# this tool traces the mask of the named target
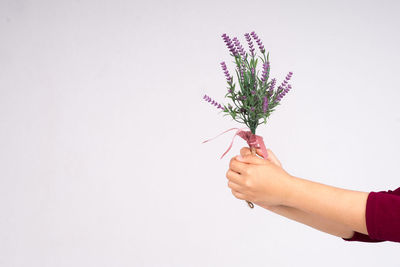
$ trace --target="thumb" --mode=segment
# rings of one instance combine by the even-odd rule
[[[282,164],[281,163],[274,153],[269,149],[267,149],[267,160],[271,161],[273,163],[278,166],[282,167]],[[257,149],[257,154],[261,156],[262,156],[262,152],[261,149]]]
[[[254,164],[258,165],[262,165],[266,164],[267,161],[266,160],[255,155],[249,154],[245,155],[240,155],[236,156],[236,160],[237,160],[244,163]]]

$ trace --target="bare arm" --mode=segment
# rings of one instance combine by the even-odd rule
[[[351,238],[354,234],[353,230],[349,227],[343,224],[337,223],[326,219],[321,216],[316,216],[318,215],[308,213],[298,209],[291,207],[279,205],[280,206],[270,206],[261,204],[260,206],[268,210],[285,217],[296,221],[309,226],[323,232],[340,237],[347,238]]]
[[[286,195],[281,204],[301,210],[314,216],[323,218],[327,220],[347,227],[355,231],[368,235],[365,217],[366,204],[368,196],[367,192],[356,191],[339,188],[319,183],[296,177],[291,177],[294,179],[289,179]]]

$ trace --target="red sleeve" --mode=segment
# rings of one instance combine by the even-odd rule
[[[400,242],[400,187],[393,191],[392,190],[375,192],[370,192],[367,199],[366,210],[366,223],[368,235],[357,232],[349,239],[343,238],[346,241],[376,242],[389,241]]]

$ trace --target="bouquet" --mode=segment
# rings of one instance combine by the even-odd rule
[[[254,32],[244,34],[250,52],[246,52],[237,37],[231,39],[226,33],[221,35],[230,53],[234,60],[237,83],[234,82],[233,77],[230,73],[225,62],[220,63],[226,79],[228,91],[224,97],[232,99],[232,104],[222,105],[206,95],[202,98],[222,111],[225,116],[230,115],[233,120],[246,125],[249,131],[245,131],[244,128],[232,128],[220,134],[221,135],[231,130],[238,129],[228,149],[221,157],[222,158],[230,149],[236,135],[242,137],[248,144],[253,155],[256,155],[257,147],[261,149],[263,158],[267,158],[267,151],[265,145],[261,136],[256,135],[256,129],[262,123],[266,124],[267,120],[271,114],[280,103],[281,100],[292,88],[289,82],[292,76],[292,72],[288,73],[284,81],[275,89],[276,85],[276,78],[270,79],[270,71],[271,65],[269,59],[269,51],[266,56],[264,46],[258,35]],[[253,41],[257,43],[261,55],[257,55]],[[258,63],[262,63],[261,72],[257,68]],[[250,208],[254,207],[253,203],[247,201]],[[207,142],[219,136],[202,142]]]

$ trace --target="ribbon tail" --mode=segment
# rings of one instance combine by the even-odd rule
[[[260,146],[261,152],[262,150],[262,155],[264,159],[267,159],[268,155],[267,150],[264,143],[263,138],[261,136],[257,136],[257,142]]]
[[[227,132],[235,129],[240,129],[238,128],[233,128],[229,129],[212,138],[204,141],[201,143],[205,143],[214,139],[223,134]]]
[[[234,139],[236,136],[237,135],[241,136],[241,133],[245,130],[242,130],[247,128],[248,127],[244,127],[242,128],[232,128],[227,130],[212,138],[204,141],[201,143],[205,143],[212,140],[225,133],[232,130],[236,129],[237,131],[233,137],[230,145],[227,150],[223,154],[220,159],[222,159],[231,148],[233,144]]]
[[[233,144],[234,139],[242,130],[243,129],[238,129],[238,130],[233,137],[229,147],[228,148],[223,154],[220,159],[222,159],[231,148]]]

